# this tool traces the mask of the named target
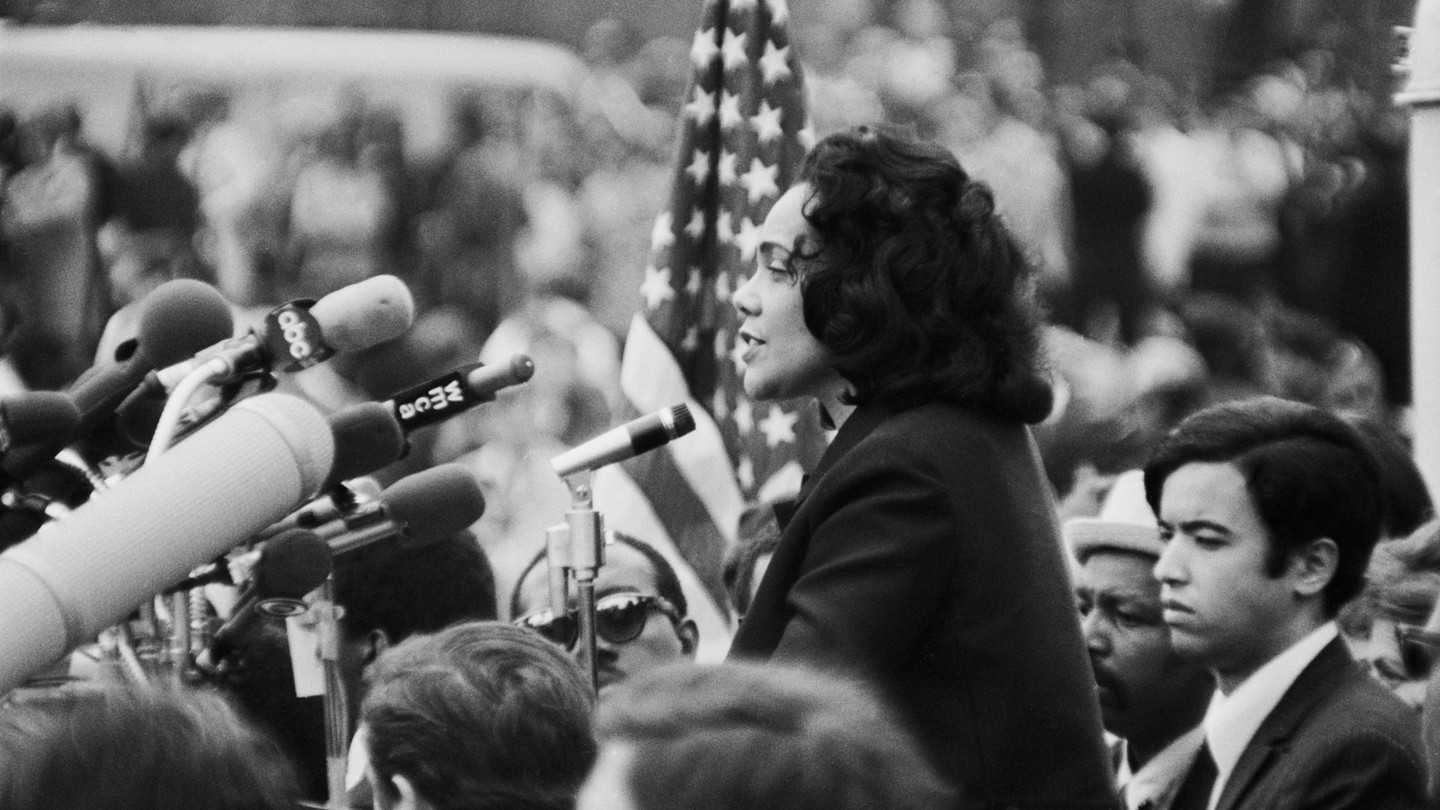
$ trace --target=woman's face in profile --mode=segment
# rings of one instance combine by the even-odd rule
[[[744,391],[754,400],[784,399],[802,396],[827,398],[844,390],[843,380],[834,369],[832,353],[806,328],[800,279],[793,271],[788,259],[800,238],[814,239],[813,232],[801,211],[811,189],[803,184],[791,188],[774,204],[761,229],[756,268],[750,278],[735,291],[732,300],[740,316],[737,352],[743,364]]]

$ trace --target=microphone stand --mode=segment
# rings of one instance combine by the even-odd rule
[[[564,479],[571,492],[571,507],[566,513],[566,531],[568,535],[570,555],[568,562],[573,572],[576,583],[579,623],[577,657],[583,670],[589,674],[592,686],[598,695],[599,682],[595,625],[595,581],[599,568],[603,563],[603,516],[593,508],[592,471],[583,469]]]
[[[324,680],[322,703],[324,711],[326,745],[327,807],[333,810],[345,810],[349,807],[346,784],[349,739],[348,716],[348,703],[340,668],[340,635],[339,620],[344,609],[335,603],[335,583],[333,574],[327,577],[321,588],[319,597],[312,602],[310,612],[316,623]]]

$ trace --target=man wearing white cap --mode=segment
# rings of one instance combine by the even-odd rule
[[[1159,583],[1150,573],[1163,550],[1155,517],[1145,500],[1142,473],[1136,469],[1118,476],[1097,518],[1073,518],[1063,525],[1065,539],[1076,559],[1076,593],[1105,728],[1121,739],[1117,759],[1117,781],[1126,810],[1181,810],[1205,807],[1216,774],[1212,760],[1201,752],[1205,733],[1200,725],[1214,689],[1213,680],[1201,666],[1183,661],[1175,655],[1162,614]]]

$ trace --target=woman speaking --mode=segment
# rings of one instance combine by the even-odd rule
[[[754,400],[812,396],[837,433],[783,520],[783,537],[731,647],[732,658],[806,663],[867,681],[900,711],[940,772],[957,788],[961,808],[1110,808],[1116,804],[1104,753],[1098,708],[1048,488],[1027,424],[1042,420],[1050,408],[1030,266],[1022,250],[995,215],[992,195],[940,147],[863,126],[822,140],[807,157],[796,184],[777,201],[764,223],[756,270],[732,298],[740,315],[745,391]]]

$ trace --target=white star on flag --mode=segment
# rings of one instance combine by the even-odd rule
[[[777,184],[778,166],[767,166],[759,157],[753,158],[750,169],[741,179],[741,183],[746,187],[750,205],[756,205],[767,197],[779,195],[779,189]]]
[[[727,304],[731,303],[730,273],[725,271],[720,271],[717,275],[714,281],[715,286],[714,289],[717,300]],[[723,358],[723,353],[718,356]]]
[[[692,101],[685,105],[685,113],[693,118],[698,126],[705,126],[714,117],[716,110],[716,100],[715,93],[706,92],[697,84]]]
[[[775,25],[783,25],[787,23],[789,18],[789,12],[787,0],[771,0],[770,4],[772,12],[772,23]]]
[[[740,231],[736,238],[737,243],[740,248],[742,261],[747,265],[754,262],[761,239],[761,228],[747,217],[742,220]]]
[[[709,175],[710,170],[709,161],[709,153],[703,150],[697,149],[690,164],[686,167],[685,172],[691,176],[696,186],[702,186]]]
[[[690,50],[690,58],[697,69],[704,70],[720,52],[719,46],[716,45],[716,31],[713,27],[705,30],[697,31]]]
[[[652,266],[645,269],[645,279],[641,286],[640,291],[646,303],[646,308],[652,310],[674,297],[674,292],[671,282],[671,271],[667,268],[657,269]]]
[[[695,209],[689,222],[685,227],[686,233],[690,235],[692,239],[697,240],[701,239],[704,233],[705,227],[705,216],[703,211],[699,208]]]
[[[698,346],[699,338],[698,327],[691,325],[686,331],[685,335],[681,342],[681,347],[684,352],[693,352]]]
[[[717,361],[723,361],[731,353],[731,340],[735,338],[735,333],[723,329],[716,332],[714,342],[714,356]]]
[[[726,400],[725,392],[723,388],[717,388],[712,397],[711,405],[712,413],[717,420],[723,421],[728,414],[728,404]]]
[[[726,151],[721,154],[718,164],[717,171],[719,182],[723,185],[734,185],[737,181],[736,167],[737,157],[734,153]]]
[[[686,291],[692,298],[698,294],[703,284],[703,273],[699,267],[691,267],[685,287]]]
[[[748,56],[746,50],[748,36],[745,32],[737,33],[731,32],[727,30],[723,50],[723,62],[726,70],[734,70],[745,66],[748,62]]]
[[[731,0],[729,7],[732,12],[745,11],[752,11],[756,10],[758,0]]]
[[[754,429],[753,412],[753,407],[751,401],[746,396],[737,397],[737,399],[734,415],[734,421],[741,434],[748,434]]]
[[[737,467],[737,477],[742,487],[747,490],[753,488],[755,484],[754,466],[752,459],[747,455],[741,457]]]
[[[764,54],[760,60],[760,65],[765,84],[769,85],[791,76],[791,71],[787,63],[789,47],[777,48],[772,40],[767,40],[765,45]]]
[[[665,211],[657,216],[651,235],[651,251],[657,251],[669,247],[674,244],[673,221],[673,214],[669,211]]]
[[[791,414],[786,412],[778,406],[772,405],[767,416],[759,425],[766,438],[767,446],[773,448],[782,443],[793,443],[795,439],[795,426],[798,421],[798,414]]]
[[[806,125],[796,132],[797,138],[804,150],[809,151],[815,144],[817,140],[817,135],[812,121],[807,118]]]
[[[731,212],[722,210],[717,216],[716,225],[716,236],[718,244],[727,245],[733,244],[735,240],[735,236],[733,228],[731,224]]]
[[[733,348],[730,354],[737,376],[743,376],[745,365],[743,358],[747,345],[737,334]]]
[[[761,144],[768,144],[783,135],[781,120],[783,110],[777,107],[772,109],[767,100],[762,99],[756,114],[750,118],[751,126],[757,134],[757,138]]]
[[[720,121],[722,129],[729,130],[741,126],[745,120],[740,111],[739,96],[728,92],[722,92],[722,97],[719,108]]]

